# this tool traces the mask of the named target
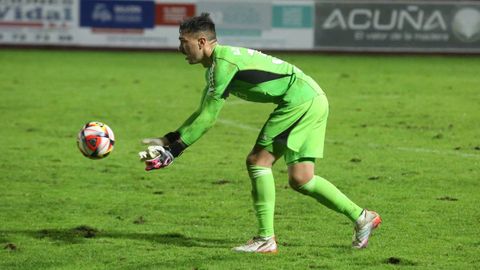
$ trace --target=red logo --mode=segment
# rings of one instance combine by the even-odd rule
[[[191,17],[195,15],[195,4],[156,4],[156,14],[155,25],[178,25],[186,18]]]

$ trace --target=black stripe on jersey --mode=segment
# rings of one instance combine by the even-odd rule
[[[238,80],[253,84],[257,84],[282,78],[287,77],[292,75],[288,74],[278,74],[260,70],[243,70],[237,72],[232,81],[234,80]]]
[[[222,95],[222,98],[225,99],[229,96],[230,92],[230,84],[236,80],[237,80],[253,84],[257,84],[278,79],[286,77],[291,76],[291,74],[278,74],[260,70],[245,70],[241,71],[237,71]],[[290,82],[289,85],[290,87]]]

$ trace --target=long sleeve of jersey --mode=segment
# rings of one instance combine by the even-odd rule
[[[212,65],[206,72],[207,85],[203,93],[202,99],[199,107],[182,125],[178,130],[182,142],[188,146],[190,146],[200,138],[214,125],[223,106],[224,105],[226,96],[224,94],[230,82],[238,70],[236,66],[230,62],[215,58],[215,59]]]

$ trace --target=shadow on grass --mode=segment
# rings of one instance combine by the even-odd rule
[[[202,238],[188,237],[179,233],[166,233],[162,234],[154,233],[141,233],[107,232],[103,231],[87,226],[80,226],[70,229],[53,229],[31,230],[10,230],[0,231],[0,234],[23,234],[38,239],[49,239],[53,241],[68,244],[82,243],[88,238],[93,238],[97,239],[102,238],[107,238],[129,240],[137,240],[148,241],[165,245],[181,246],[186,247],[203,247],[210,248],[229,247],[233,244],[231,242],[219,239]]]

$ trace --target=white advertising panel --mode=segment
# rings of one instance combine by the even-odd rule
[[[66,46],[75,44],[78,38],[76,31],[78,28],[78,2],[74,0],[55,0],[43,1],[21,0],[0,0],[0,44],[20,44],[43,45],[57,45]]]

